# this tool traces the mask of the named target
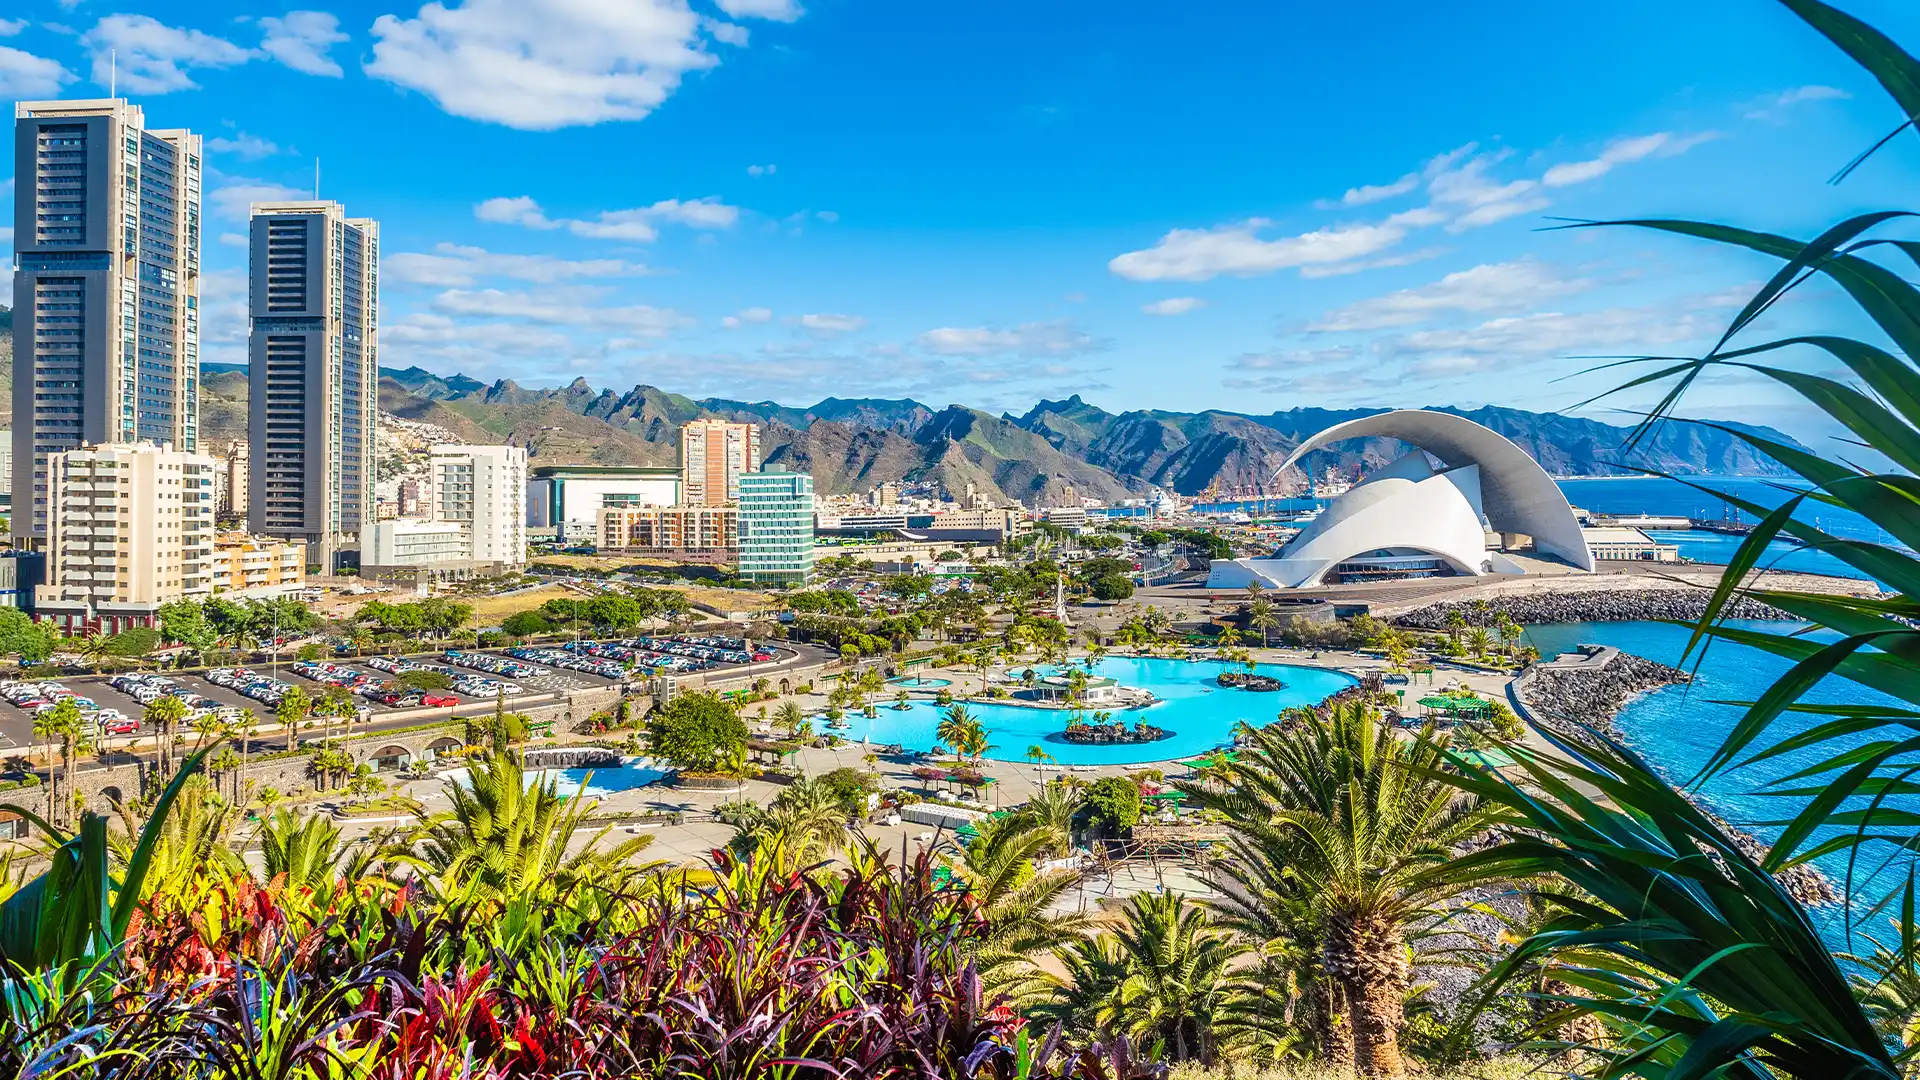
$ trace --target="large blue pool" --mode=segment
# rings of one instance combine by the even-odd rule
[[[1110,765],[1165,761],[1199,754],[1230,742],[1235,725],[1242,720],[1258,725],[1273,721],[1283,707],[1315,703],[1356,681],[1348,674],[1319,668],[1264,664],[1257,671],[1281,679],[1286,685],[1282,691],[1258,693],[1218,687],[1213,680],[1221,670],[1242,668],[1213,661],[1191,662],[1152,658],[1108,657],[1096,664],[1094,671],[1127,686],[1151,690],[1162,702],[1144,709],[1115,712],[1130,725],[1139,717],[1171,733],[1168,738],[1147,744],[1087,745],[1068,742],[1060,735],[1069,717],[1065,711],[967,701],[967,710],[985,726],[993,748],[987,756],[1002,760],[1024,760],[1028,747],[1038,745],[1061,764]],[[910,750],[928,750],[937,743],[934,733],[944,710],[924,698],[903,711],[886,702],[879,701],[875,718],[849,713],[850,727],[834,733],[856,741],[868,739],[877,744],[898,744]],[[960,683],[968,692],[979,688],[977,680],[963,678]]]
[[[564,799],[579,795],[589,798],[600,798],[619,792],[648,786],[661,780],[667,774],[649,758],[628,757],[618,766],[606,766],[595,768],[548,769],[527,771],[526,778],[529,787],[555,780],[556,793]],[[447,772],[444,777],[463,787],[468,785],[468,770],[460,769]]]

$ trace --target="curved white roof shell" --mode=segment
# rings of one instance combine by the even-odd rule
[[[1296,464],[1307,453],[1344,440],[1368,437],[1392,437],[1429,453],[1449,467],[1478,464],[1481,502],[1488,526],[1499,533],[1530,535],[1537,551],[1559,557],[1579,569],[1592,572],[1595,563],[1566,497],[1548,473],[1519,446],[1493,430],[1461,416],[1428,410],[1395,410],[1336,425],[1301,443],[1280,467],[1281,471]]]
[[[1331,573],[1394,573],[1396,567],[1420,566],[1428,574],[1442,562],[1451,573],[1468,576],[1522,572],[1519,564],[1487,546],[1487,531],[1531,537],[1535,549],[1590,572],[1595,564],[1569,504],[1549,475],[1516,444],[1488,428],[1452,414],[1404,409],[1337,425],[1300,444],[1281,468],[1285,469],[1311,451],[1345,439],[1378,436],[1398,439],[1416,448],[1336,499],[1274,557],[1214,562],[1208,579],[1211,588],[1238,588],[1254,581],[1274,589],[1321,585]],[[1443,463],[1437,471],[1428,461],[1429,454]]]

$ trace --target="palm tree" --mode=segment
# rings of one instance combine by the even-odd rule
[[[1074,822],[1083,805],[1078,785],[1064,779],[1057,782],[1044,784],[1016,813],[1047,834],[1048,840],[1045,850],[1049,855],[1059,855],[1071,849]]]
[[[335,880],[336,871],[350,849],[341,842],[342,831],[320,813],[298,816],[282,807],[262,821],[258,834],[263,863],[264,878],[270,882],[281,878],[290,889],[327,890]]]
[[[1230,625],[1224,627],[1217,636],[1216,641],[1217,645],[1224,649],[1230,649],[1239,643],[1241,636],[1237,629]]]
[[[784,789],[765,813],[754,818],[743,830],[758,847],[774,849],[797,865],[804,866],[841,852],[854,836],[849,824],[849,811],[837,793],[821,778],[803,777]]]
[[[181,889],[209,869],[225,880],[245,872],[244,864],[229,842],[237,815],[235,809],[215,792],[205,775],[187,776],[170,814],[148,826],[155,836],[145,881],[150,889]],[[110,836],[109,844],[116,862],[124,868],[134,861],[142,831],[140,816],[131,804],[116,806],[123,828]]]
[[[1444,622],[1450,640],[1457,643],[1460,635],[1467,627],[1467,621],[1463,612],[1457,608],[1451,608],[1446,613]]]
[[[641,835],[607,848],[601,845],[612,829],[606,826],[576,846],[575,839],[595,803],[558,794],[556,778],[531,786],[515,754],[503,752],[492,755],[483,766],[469,771],[465,785],[449,780],[445,790],[452,803],[451,815],[421,815],[415,834],[417,849],[395,850],[394,855],[420,865],[441,894],[500,900],[533,895],[555,895],[584,883],[612,889],[636,870],[629,860],[652,839]]]
[[[175,726],[188,715],[188,710],[184,702],[177,696],[167,694],[156,698],[145,708],[143,718],[146,724],[156,727],[159,731],[157,763],[161,776],[172,772],[174,736]]]
[[[1475,625],[1467,634],[1467,643],[1472,654],[1477,658],[1485,658],[1492,647],[1493,636],[1487,627]]]
[[[1054,757],[1042,746],[1035,744],[1029,746],[1025,752],[1025,759],[1036,766],[1053,761]]]
[[[1289,893],[1309,899],[1325,971],[1337,999],[1329,1015],[1350,1012],[1356,1062],[1362,1075],[1398,1077],[1406,1071],[1398,1043],[1410,972],[1407,957],[1409,932],[1475,879],[1471,863],[1457,858],[1457,848],[1489,827],[1492,812],[1439,778],[1449,761],[1439,741],[1427,730],[1404,738],[1370,706],[1354,702],[1285,730],[1278,725],[1253,731],[1223,789],[1179,782],[1192,805],[1224,813],[1232,831],[1223,871],[1255,899],[1272,892],[1270,883],[1290,878]]]
[[[799,737],[801,729],[807,722],[804,710],[797,701],[789,699],[781,703],[774,712],[774,719],[778,726],[787,732],[790,737]]]
[[[233,795],[231,800],[237,807],[240,802],[240,770],[243,764],[241,756],[229,745],[222,748],[207,760],[208,771],[221,777],[230,777],[233,781]]]
[[[1086,915],[1049,913],[1061,896],[1079,881],[1080,874],[1070,870],[1034,871],[1035,858],[1049,851],[1053,838],[1049,830],[1030,817],[1013,815],[984,822],[952,867],[955,877],[963,879],[987,927],[984,936],[973,945],[982,980],[991,988],[1030,983],[1040,973],[1032,958],[1084,932],[1092,924]]]
[[[56,796],[62,779],[71,784],[72,774],[72,760],[77,752],[76,741],[84,737],[84,719],[76,702],[69,698],[63,698],[50,708],[35,714],[32,729],[35,736],[44,740],[50,748],[57,743],[62,767],[57,771],[49,767],[48,809],[50,817],[58,817],[60,804]]]
[[[312,710],[312,701],[301,687],[295,686],[288,689],[275,707],[276,718],[286,729],[286,750],[291,751],[298,746],[298,732],[300,725],[306,721]]]
[[[1234,988],[1227,969],[1247,949],[1232,942],[1222,928],[1214,924],[1205,909],[1176,893],[1133,895],[1116,938],[1121,953],[1128,957],[1128,972],[1118,988],[1118,1005],[1128,1036],[1143,1045],[1163,1044],[1171,1060],[1210,1063],[1217,1045],[1216,1023]]]
[[[956,703],[946,710],[936,727],[935,735],[939,742],[958,753],[958,744],[965,739],[965,734],[975,722],[970,712],[964,704]]]
[[[1262,647],[1270,647],[1271,631],[1279,627],[1279,620],[1272,602],[1263,598],[1253,600],[1249,608],[1249,627],[1261,633]]]

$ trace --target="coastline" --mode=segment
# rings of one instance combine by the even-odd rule
[[[1607,646],[1588,652],[1569,654],[1528,668],[1509,685],[1509,698],[1523,717],[1560,736],[1574,739],[1595,730],[1631,748],[1632,744],[1616,722],[1621,710],[1644,694],[1691,681],[1691,676],[1679,669]],[[1825,873],[1810,864],[1800,864],[1773,875],[1790,895],[1807,907],[1840,905],[1846,897]],[[1705,806],[1697,795],[1676,786],[1675,790],[1727,836],[1744,857],[1758,864],[1770,846]]]

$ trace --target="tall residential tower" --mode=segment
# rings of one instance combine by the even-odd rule
[[[687,422],[681,429],[680,464],[682,473],[681,500],[686,505],[721,506],[737,501],[739,494],[739,477],[760,468],[760,433],[757,425],[714,419],[698,419]]]
[[[45,541],[49,506],[48,455],[92,444],[154,441],[190,454],[197,448],[198,312],[201,230],[201,137],[184,130],[146,129],[142,110],[121,99],[17,103],[16,110],[16,176],[14,218],[13,531],[21,540]]]
[[[249,382],[250,475],[247,502],[250,528],[256,533],[306,541],[310,560],[328,573],[338,569],[338,552],[358,549],[362,528],[374,519],[373,462],[378,370],[378,230],[373,220],[349,218],[339,203],[309,201],[253,204],[251,211]]]

